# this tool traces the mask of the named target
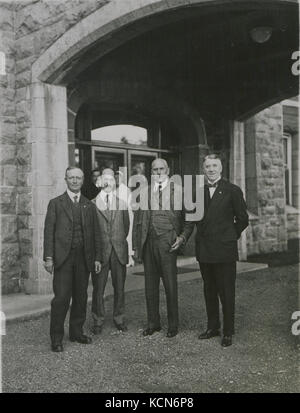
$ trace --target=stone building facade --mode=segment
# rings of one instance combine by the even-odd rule
[[[285,72],[279,73],[273,88],[268,86],[262,96],[250,91],[245,99],[225,86],[233,53],[225,53],[222,75],[217,69],[213,74],[204,68],[201,82],[196,75],[202,67],[194,57],[198,46],[191,50],[198,35],[197,21],[187,35],[186,22],[198,13],[200,18],[211,19],[209,30],[201,32],[203,48],[207,42],[225,38],[219,27],[219,8],[213,9],[215,1],[187,0],[67,0],[61,1],[30,0],[12,2],[0,1],[0,50],[5,56],[5,67],[0,71],[1,209],[1,277],[3,294],[24,291],[32,293],[48,293],[51,289],[51,282],[43,267],[42,257],[43,225],[48,200],[64,190],[63,176],[67,164],[75,162],[75,150],[82,147],[87,160],[87,173],[92,168],[90,150],[90,131],[104,113],[106,117],[102,123],[119,122],[120,112],[127,122],[147,126],[153,135],[152,150],[170,157],[174,153],[180,153],[181,173],[200,173],[202,159],[209,150],[218,151],[223,157],[227,177],[241,186],[245,193],[251,217],[251,224],[240,243],[241,256],[245,260],[250,255],[287,249],[289,239],[299,238],[299,161],[298,108],[297,100],[281,102],[298,94],[298,83]],[[275,1],[273,21],[282,7],[282,16],[295,16],[296,1]],[[251,1],[235,1],[237,9],[228,8],[228,16],[253,5]],[[220,44],[207,58],[217,62],[222,50],[228,46]],[[290,137],[291,162],[287,165],[285,147],[285,133]],[[292,185],[289,206],[286,201],[287,167]],[[179,64],[182,53],[190,53],[190,63]],[[265,14],[269,3],[262,1],[256,12]],[[237,45],[242,37],[231,29]],[[214,94],[206,87],[207,82],[219,91]],[[155,139],[165,142],[165,146],[157,147]],[[260,55],[252,59],[254,64],[260,64]],[[242,30],[244,23],[237,20],[238,30]],[[166,45],[160,45],[159,38],[166,39]],[[154,42],[155,48],[142,46]],[[136,59],[136,49],[143,58]],[[199,100],[200,90],[205,98]],[[164,60],[166,49],[170,54]],[[223,102],[232,102],[230,108]],[[172,154],[166,150],[173,147]]]

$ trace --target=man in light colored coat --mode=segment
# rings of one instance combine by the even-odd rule
[[[92,313],[94,324],[93,330],[94,334],[101,334],[105,316],[104,298],[104,294],[109,272],[110,270],[114,292],[114,305],[113,316],[114,322],[118,330],[127,332],[127,328],[124,318],[125,305],[124,290],[126,274],[126,265],[128,262],[128,244],[126,239],[129,231],[129,217],[127,205],[124,201],[117,197],[113,170],[107,168],[103,170],[101,177],[102,190],[93,201],[97,207],[97,213],[101,244],[101,270],[100,274],[92,273],[93,288],[92,307]]]

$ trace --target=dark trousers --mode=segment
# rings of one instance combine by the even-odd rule
[[[162,279],[166,295],[168,320],[168,328],[176,330],[178,327],[178,301],[177,278],[177,269],[176,262],[177,256],[176,252],[169,253],[169,251],[176,238],[176,232],[172,230],[158,236],[151,232],[148,237],[145,244],[143,254],[143,258],[145,274],[145,289],[148,323],[148,328],[155,328],[160,327],[159,300],[159,293],[160,277]]]
[[[219,297],[222,305],[223,315],[223,334],[226,336],[234,334],[234,322],[235,300],[236,262],[224,263],[204,263],[200,262],[199,264],[204,283],[204,294],[208,321],[207,328],[215,330],[220,328],[219,311]]]
[[[64,322],[70,305],[70,301],[72,297],[69,325],[69,335],[75,337],[80,336],[83,332],[83,326],[86,319],[87,296],[87,292],[89,277],[89,272],[86,266],[83,247],[77,247],[72,249],[67,259],[58,269],[54,269],[53,287],[54,297],[51,303],[50,332],[50,336],[53,343],[61,343],[64,333]]]
[[[101,271],[99,274],[92,273],[93,290],[92,303],[92,315],[95,326],[102,326],[104,322],[105,314],[104,297],[104,293],[108,277],[109,270],[111,270],[111,275],[114,292],[114,300],[113,319],[116,324],[124,324],[125,300],[124,290],[126,275],[126,265],[121,264],[113,248],[108,262],[102,266]]]

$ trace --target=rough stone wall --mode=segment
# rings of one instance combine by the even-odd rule
[[[289,206],[287,206],[287,219],[288,239],[290,240],[295,239],[299,239],[300,237],[300,212],[299,210]]]
[[[248,233],[248,255],[278,251],[284,251],[287,247],[287,223],[285,205],[285,187],[283,162],[282,123],[282,105],[278,104],[262,111],[246,122],[245,135],[245,140],[255,145],[255,157],[246,158],[246,171],[252,168],[255,172],[256,176],[256,187],[257,195],[254,215]],[[255,189],[251,187],[251,192],[246,191],[246,198]]]
[[[27,1],[0,2],[0,50],[6,52],[6,76],[0,76],[0,84],[1,102],[0,111],[1,121],[0,126],[1,146],[1,199],[2,247],[1,266],[2,274],[1,278],[3,293],[17,292],[23,289],[23,282],[29,277],[30,267],[30,259],[33,255],[32,236],[35,222],[32,218],[33,209],[32,182],[34,178],[32,168],[32,157],[31,114],[31,99],[29,86],[31,82],[31,67],[34,61],[57,39],[66,31],[80,20],[107,3],[110,0],[66,0],[62,1],[50,0],[31,0]]]
[[[18,204],[17,181],[17,142],[15,115],[15,44],[14,21],[14,13],[12,4],[0,4],[0,50],[5,53],[6,58],[5,75],[0,75],[0,129],[1,151],[0,169],[1,189],[1,277],[4,281],[2,287],[2,293],[19,291],[19,281],[21,274],[21,269],[19,259],[20,253],[18,239],[18,225],[17,218]]]

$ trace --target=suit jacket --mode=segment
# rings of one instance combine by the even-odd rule
[[[48,257],[52,257],[54,261],[54,267],[57,268],[61,266],[69,255],[71,249],[73,229],[72,203],[66,191],[64,194],[53,199],[49,202],[45,220],[44,233],[44,260]],[[93,269],[95,261],[100,261],[100,234],[97,222],[97,218],[95,205],[81,194],[80,198],[84,248],[86,262],[89,272]]]
[[[237,186],[221,178],[208,207],[205,210],[204,216],[202,220],[197,222],[189,222],[186,228],[184,235],[188,239],[192,232],[195,224],[197,226],[196,241],[196,257],[199,262],[209,263],[232,262],[238,260],[238,249],[237,242],[242,232],[248,225],[248,217],[246,204],[241,189]],[[205,191],[205,204],[207,201],[208,192]]]
[[[143,255],[143,250],[148,234],[150,227],[151,207],[150,203],[151,197],[151,192],[153,188],[146,186],[141,191],[140,197],[144,196],[148,196],[148,210],[139,209],[134,212],[133,233],[132,244],[133,242],[133,250],[135,250],[137,259],[141,260]],[[185,225],[185,210],[183,209],[183,202],[181,191],[177,185],[171,185],[171,187],[169,182],[167,186],[162,192],[163,203],[167,204],[170,200],[170,210],[166,211],[173,228],[178,236],[181,235]],[[174,209],[177,203],[182,206],[180,210]],[[143,193],[147,191],[147,195]]]
[[[130,222],[129,221],[129,215],[127,205],[124,201],[117,197],[114,198],[119,206],[116,210],[108,211],[100,196],[99,201],[102,205],[100,210],[96,206],[97,213],[97,220],[100,233],[101,247],[102,245],[101,256],[101,263],[106,264],[110,257],[113,247],[121,264],[126,265],[128,262],[128,244],[126,239],[128,235]],[[96,198],[92,202],[96,205]],[[109,214],[111,214],[111,222],[110,219]]]

